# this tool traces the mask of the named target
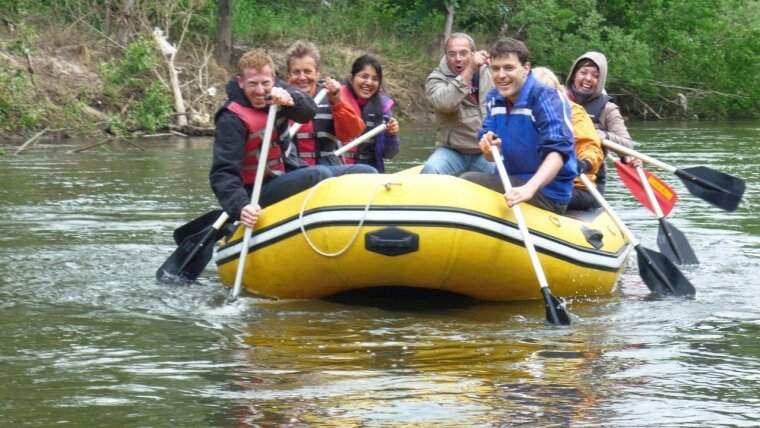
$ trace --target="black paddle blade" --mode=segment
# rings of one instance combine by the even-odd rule
[[[175,242],[178,246],[189,237],[198,233],[204,231],[215,223],[218,218],[222,215],[224,211],[220,209],[209,212],[197,218],[174,230],[173,235]],[[228,220],[229,222],[233,220]]]
[[[549,323],[556,325],[570,325],[571,321],[568,313],[560,301],[550,293],[549,287],[542,287],[541,290],[544,298],[546,310],[546,318]]]
[[[746,184],[742,179],[702,166],[682,169],[678,169],[674,172],[683,182],[689,191],[694,195],[716,206],[728,211],[733,211],[737,209],[745,190]]]
[[[681,272],[668,258],[657,252],[646,248],[638,244],[635,248],[638,255],[638,265],[640,275],[650,290],[655,293],[663,295],[684,296],[694,296],[696,291],[692,284],[688,281]]]
[[[213,245],[219,237],[218,231],[211,227],[210,227],[186,238],[156,272],[156,277],[160,282],[171,283],[187,283],[195,280],[205,268],[213,256]]]
[[[672,225],[663,218],[661,218],[658,232],[657,241],[658,246],[662,254],[674,263],[682,265],[698,265],[699,261],[697,257],[685,236],[679,229]]]

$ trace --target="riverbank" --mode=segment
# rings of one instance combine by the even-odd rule
[[[235,72],[234,67],[224,67],[216,63],[211,54],[200,46],[182,45],[171,65],[168,58],[160,54],[153,39],[142,39],[127,47],[120,46],[111,38],[96,31],[83,31],[74,27],[28,23],[21,25],[13,24],[4,25],[0,31],[0,114],[0,140],[23,142],[41,132],[39,139],[63,139],[73,137],[111,137],[140,136],[170,132],[179,135],[213,135],[213,114],[226,100],[224,85]],[[421,59],[415,63],[396,61],[379,53],[378,57],[385,67],[385,90],[396,102],[397,113],[404,120],[427,121],[432,118],[424,100],[424,79],[436,63],[431,59]],[[364,52],[347,46],[335,44],[319,46],[325,59],[325,74],[340,80],[345,78],[353,60]],[[179,120],[170,77],[170,68],[176,69],[186,113],[186,124]],[[285,69],[284,57],[287,44],[266,47],[275,61],[281,77]],[[233,53],[234,59],[253,46],[234,46]],[[21,32],[28,31],[34,25],[34,37],[27,37]],[[140,61],[150,63],[148,68],[135,69]]]

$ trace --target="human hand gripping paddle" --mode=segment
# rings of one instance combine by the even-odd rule
[[[162,282],[190,282],[198,278],[213,256],[213,244],[221,238],[219,231],[229,220],[229,215],[221,210],[213,210],[176,229],[173,235],[178,247],[156,272],[156,278]],[[303,124],[295,123],[287,130],[291,138],[295,135]],[[327,89],[323,89],[315,96],[315,103],[319,104],[327,94]]]
[[[657,252],[643,247],[633,234],[612,209],[588,178],[583,174],[578,175],[585,186],[595,199],[606,211],[633,246],[637,253],[639,273],[645,283],[652,292],[663,295],[686,296],[694,296],[696,291],[692,284],[688,281],[681,272],[668,258]]]
[[[519,204],[512,207],[520,231],[540,286],[542,295],[545,303],[547,321],[556,325],[567,325],[571,324],[570,318],[568,313],[560,301],[552,295],[548,287],[548,283],[545,276],[539,260]],[[497,146],[491,144],[490,149],[504,188],[507,193],[511,191],[512,187]]]
[[[603,145],[619,153],[636,157],[645,162],[650,163],[676,175],[681,179],[688,190],[694,195],[722,209],[733,212],[738,206],[745,190],[745,184],[742,179],[702,166],[683,169],[678,169],[670,165],[626,147],[608,140],[603,140]]]

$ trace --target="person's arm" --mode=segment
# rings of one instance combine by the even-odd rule
[[[607,102],[600,116],[600,124],[603,130],[598,130],[600,137],[632,149],[634,148],[634,142],[627,130],[624,120],[618,106],[611,102]],[[630,164],[634,167],[640,167],[644,164],[640,159],[630,156],[619,155],[624,163]]]
[[[545,158],[552,152],[558,152],[561,156],[563,163],[575,153],[575,138],[573,133],[572,126],[570,107],[567,100],[562,98],[559,92],[552,90],[538,92],[532,109],[539,140],[537,149],[541,158]]]
[[[604,159],[604,154],[602,150],[601,142],[592,121],[583,107],[572,102],[572,113],[573,131],[575,138],[575,147],[578,164],[579,173],[590,172],[594,174],[598,171]]]
[[[289,119],[299,123],[306,123],[310,121],[315,117],[317,108],[316,104],[312,98],[283,81],[278,79],[275,86],[285,89],[290,95],[293,102],[293,106],[285,106],[281,107],[282,114]]]
[[[536,93],[537,98],[533,106],[533,112],[539,140],[537,149],[542,161],[536,172],[524,185],[513,188],[511,192],[505,194],[508,204],[512,205],[530,200],[538,191],[552,181],[568,159],[575,156],[575,142],[571,127],[570,113],[570,107],[557,91],[547,90]]]
[[[471,89],[469,85],[465,83],[460,79],[449,79],[436,70],[429,75],[426,80],[425,91],[426,97],[431,107],[435,110],[445,113],[451,113],[457,111],[459,106],[466,96],[469,96]]]
[[[552,181],[560,170],[565,162],[560,152],[552,151],[545,157],[535,174],[523,185],[518,187],[514,187],[511,192],[505,194],[505,198],[510,207],[518,203],[529,201],[541,189]]]
[[[387,126],[386,130],[382,135],[383,138],[377,140],[382,140],[382,147],[376,146],[383,159],[390,159],[396,156],[400,150],[400,140],[398,136],[399,128],[399,122],[393,117],[392,108],[395,102],[386,96],[382,95],[383,107],[383,116]]]
[[[336,137],[343,142],[349,142],[362,134],[366,126],[361,117],[355,111],[348,102],[339,97],[335,104],[331,104],[331,109]]]
[[[634,143],[629,134],[623,118],[618,106],[612,102],[608,102],[605,106],[600,116],[600,122],[601,130],[598,131],[603,134],[599,136],[606,139],[629,148],[634,148]]]
[[[221,206],[228,215],[235,220],[240,220],[241,209],[250,203],[249,197],[242,181],[240,174],[244,157],[244,151],[248,133],[242,121],[229,111],[223,111],[217,120],[212,165],[209,176],[211,187]]]
[[[341,96],[342,84],[333,78],[325,78],[324,86],[327,91],[327,98],[330,105],[333,123],[335,131],[335,135],[341,142],[348,142],[361,135],[366,126],[360,114],[352,107],[350,103]]]
[[[476,51],[471,53],[472,57],[469,62],[467,66],[462,70],[457,79],[471,88],[474,75],[478,73],[481,67],[488,61],[489,55],[488,51],[483,50],[481,51]]]

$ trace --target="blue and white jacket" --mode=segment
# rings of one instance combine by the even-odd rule
[[[574,178],[577,174],[577,165],[569,102],[557,90],[543,85],[536,81],[531,72],[519,93],[517,99],[508,112],[506,99],[495,88],[486,95],[486,116],[478,136],[480,138],[489,131],[494,132],[502,141],[501,151],[504,159],[504,164],[509,175],[517,177],[527,182],[537,171],[546,156],[553,151],[559,152],[565,162],[555,178],[539,191],[559,204],[568,204],[572,195]]]

